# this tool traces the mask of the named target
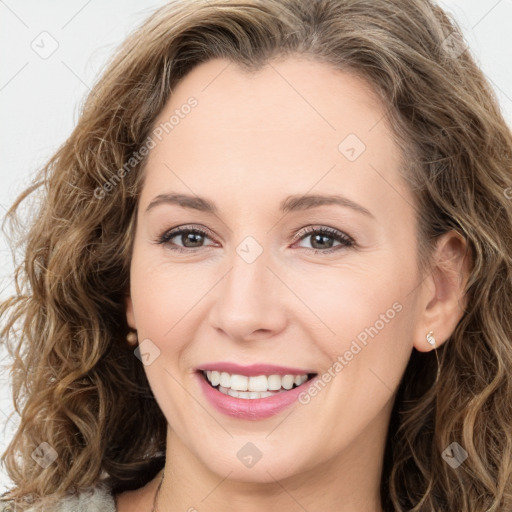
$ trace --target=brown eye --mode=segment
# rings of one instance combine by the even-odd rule
[[[199,233],[191,232],[186,232],[176,235],[172,238],[174,238],[178,236],[180,240],[184,247],[192,247],[192,248],[201,246],[204,240],[204,235]]]
[[[316,253],[326,253],[333,252],[342,248],[352,247],[354,243],[353,239],[340,231],[330,228],[324,227],[320,228],[316,228],[309,228],[304,232],[302,232],[302,236],[300,237],[300,241],[308,239],[310,240],[311,249]],[[338,241],[338,245],[334,244]]]
[[[204,243],[206,239],[209,239],[208,233],[202,229],[194,228],[187,228],[183,227],[168,231],[161,235],[156,243],[168,246],[169,249],[183,252],[189,249],[199,249],[206,246]]]

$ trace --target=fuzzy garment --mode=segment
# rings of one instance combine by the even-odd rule
[[[75,496],[70,495],[63,498],[55,505],[51,507],[51,512],[116,512],[115,500],[109,488],[104,484],[100,483],[95,487],[84,491]],[[14,506],[0,500],[0,512],[15,512]],[[47,507],[40,507],[34,506],[27,510],[27,512],[50,512]]]

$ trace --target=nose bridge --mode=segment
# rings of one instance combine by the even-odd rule
[[[247,304],[253,300],[256,303],[262,299],[265,288],[269,292],[269,276],[271,273],[268,269],[269,258],[263,253],[254,259],[248,260],[244,259],[244,255],[240,256],[242,246],[241,244],[233,256],[231,270],[227,277],[226,288],[224,292],[227,298],[237,299],[238,300],[243,299]],[[250,250],[246,254],[250,254]]]
[[[236,249],[231,256],[230,270],[219,285],[215,297],[215,302],[212,307],[211,320],[214,327],[222,330],[231,337],[238,339],[243,339],[249,337],[256,332],[274,333],[284,328],[285,318],[285,309],[278,288],[280,284],[268,267],[272,261],[269,252],[257,247],[254,240],[245,239]]]

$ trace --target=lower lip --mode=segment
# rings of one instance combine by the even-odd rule
[[[287,391],[278,393],[269,397],[257,399],[246,399],[233,397],[220,392],[209,384],[202,372],[198,372],[197,375],[202,390],[208,401],[220,412],[227,415],[241,419],[250,420],[258,420],[270,417],[277,414],[293,404],[298,399],[298,395],[307,388],[316,377],[314,377],[297,387]]]

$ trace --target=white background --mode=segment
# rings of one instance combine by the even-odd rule
[[[76,122],[80,104],[118,44],[155,9],[166,2],[153,0],[73,0],[45,2],[34,0],[0,0],[0,114],[0,215],[2,219],[10,203],[29,183],[30,178],[68,136]],[[445,0],[440,4],[453,14],[463,29],[471,50],[495,89],[508,122],[512,127],[512,32],[508,24],[512,18],[512,0]],[[16,417],[7,422],[7,415],[13,410],[7,375],[0,375],[0,454],[5,449],[17,423]],[[15,292],[12,285],[12,265],[4,237],[0,237],[0,300]],[[52,55],[44,60],[30,47],[37,45],[46,30],[59,46]],[[4,470],[0,467],[0,492],[6,490],[10,483]],[[8,362],[0,345],[0,359],[4,365]],[[46,49],[52,43],[47,39]]]

